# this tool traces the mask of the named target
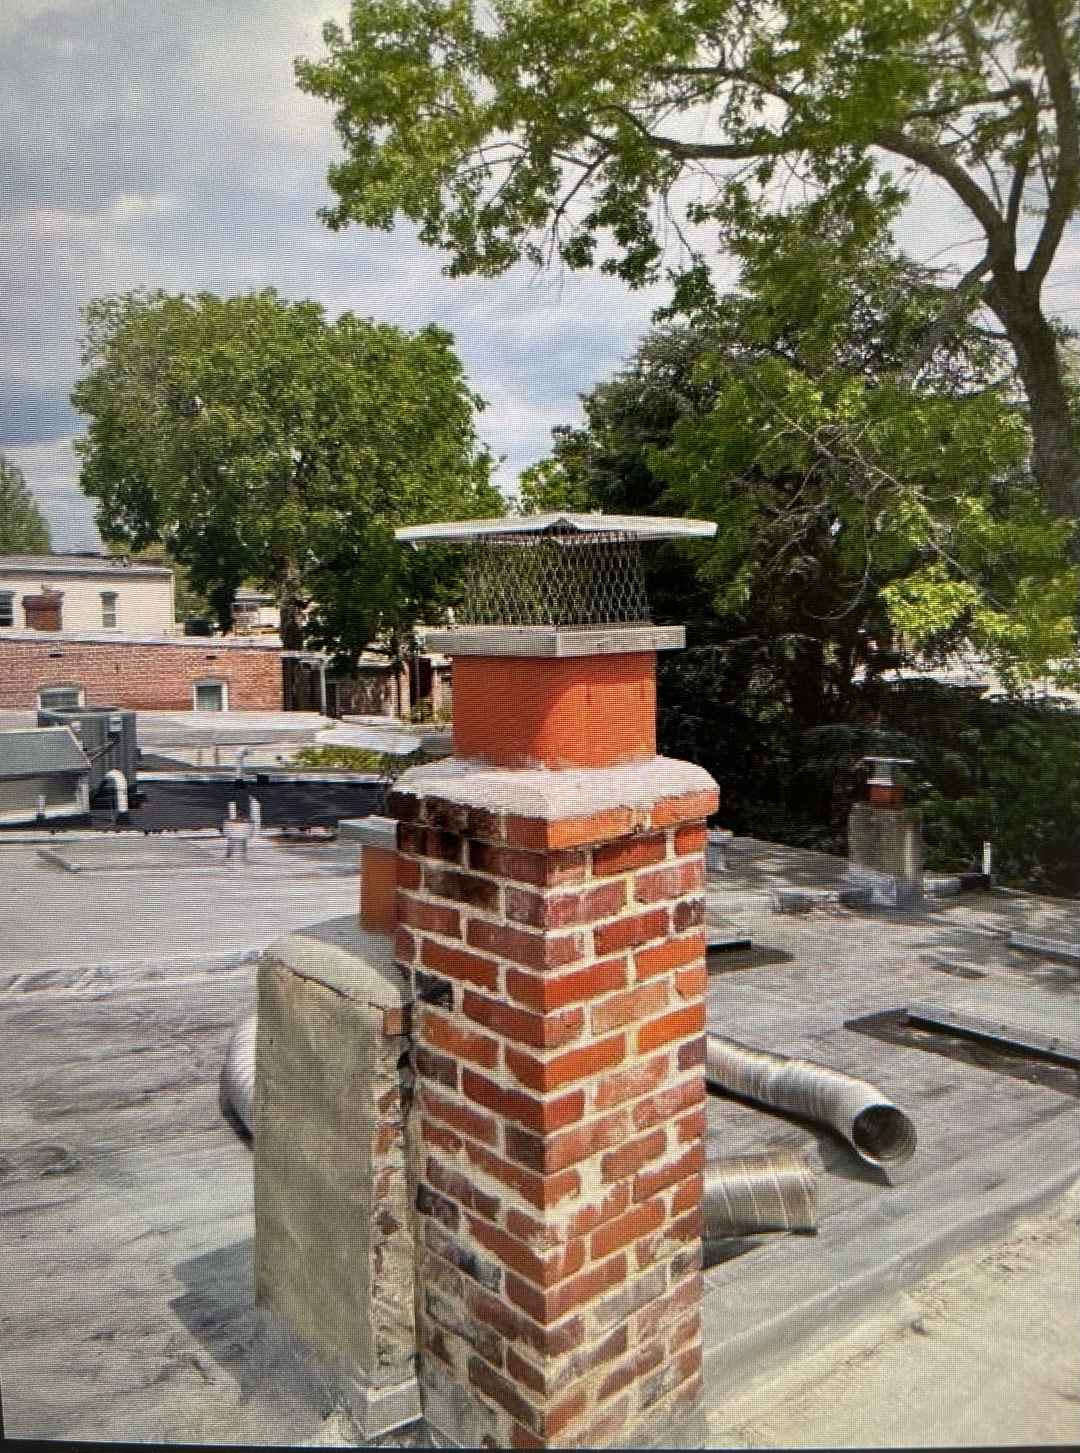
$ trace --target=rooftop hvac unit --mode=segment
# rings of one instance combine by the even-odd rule
[[[109,772],[119,769],[128,785],[129,801],[134,802],[137,767],[136,713],[111,707],[82,707],[38,711],[38,727],[48,727],[62,725],[71,729],[90,762],[89,792],[92,799],[100,793],[103,797],[110,790],[103,785]]]

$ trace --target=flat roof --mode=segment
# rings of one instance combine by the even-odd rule
[[[599,512],[585,513],[552,513],[425,524],[400,528],[395,531],[395,539],[415,546],[430,542],[465,542],[511,536],[553,533],[607,534],[612,533],[627,535],[643,541],[682,538],[713,538],[717,529],[716,522],[685,518],[603,514]]]
[[[134,561],[122,556],[63,554],[33,555],[16,555],[0,554],[0,572],[12,573],[81,575],[87,573],[105,575],[129,576],[134,575],[157,578],[172,578],[173,572],[169,566]]]
[[[281,653],[280,642],[270,638],[225,636],[218,637],[143,635],[113,631],[44,631],[17,627],[0,628],[0,643],[7,641],[66,643],[103,643],[110,644],[127,643],[141,645],[180,647],[213,653],[223,649],[272,650]]]

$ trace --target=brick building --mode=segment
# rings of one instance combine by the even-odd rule
[[[0,555],[0,638],[20,629],[70,633],[97,632],[118,638],[122,635],[169,636],[175,631],[174,586],[173,571],[166,566],[133,561],[128,558],[86,554],[55,554],[38,556]]]
[[[14,629],[0,633],[0,709],[108,705],[134,710],[280,711],[283,707],[282,660],[278,644],[258,639],[117,636],[110,633],[60,633]]]

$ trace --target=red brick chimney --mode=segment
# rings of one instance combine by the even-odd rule
[[[417,1094],[412,1121],[420,1230],[417,1273],[420,1379],[425,1416],[439,1433],[461,1446],[536,1447],[695,1443],[701,1432],[701,1210],[704,1119],[705,939],[704,871],[705,817],[717,807],[716,785],[701,768],[655,755],[655,651],[682,645],[682,629],[623,621],[461,626],[427,635],[427,645],[453,657],[455,757],[400,777],[387,807],[399,821],[397,961],[412,983]],[[621,536],[673,530],[688,521],[622,521]],[[580,533],[616,533],[610,517],[576,517]],[[482,526],[438,527],[442,538],[471,538]]]

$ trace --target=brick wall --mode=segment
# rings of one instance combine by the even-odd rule
[[[217,680],[227,683],[229,710],[282,710],[282,664],[279,650],[254,644],[227,645],[195,639],[171,642],[95,642],[55,638],[39,641],[0,639],[0,708],[33,709],[42,687],[79,686],[85,691],[85,705],[111,705],[134,710],[192,710],[195,682]]]
[[[418,1184],[421,1379],[428,1419],[459,1443],[488,1446],[608,1446],[652,1428],[671,1428],[699,1396],[702,1352],[700,1243],[704,1117],[704,816],[715,807],[715,793],[697,792],[658,801],[629,834],[626,810],[548,824],[396,794],[390,800],[399,825],[399,922],[395,952],[413,987]]]

